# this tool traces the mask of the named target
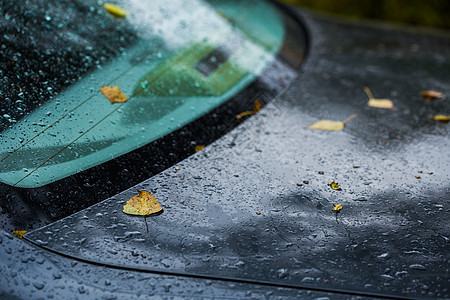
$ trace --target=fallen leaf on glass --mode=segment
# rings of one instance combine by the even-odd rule
[[[424,90],[420,92],[420,93],[423,99],[429,102],[435,99],[443,98],[444,97],[443,93],[431,90]]]
[[[125,10],[116,5],[108,3],[106,3],[102,6],[114,17],[119,18],[125,18],[125,17],[128,12]]]
[[[112,103],[119,103],[127,101],[127,98],[125,94],[121,91],[119,87],[115,86],[104,86],[100,87],[100,89],[101,93]]]
[[[12,234],[21,239],[22,239],[24,234],[28,232],[26,231],[12,231]]]
[[[195,151],[198,152],[205,148],[205,145],[198,145],[195,147]]]
[[[372,94],[369,88],[368,87],[364,87],[364,90],[367,95],[369,99],[369,101],[367,104],[368,106],[377,108],[392,109],[394,108],[394,105],[392,101],[388,99],[375,99]]]
[[[343,129],[346,123],[357,116],[358,115],[354,114],[342,122],[339,121],[323,120],[318,121],[311,125],[306,128],[310,129],[324,130],[331,131],[339,131]]]
[[[446,123],[450,121],[450,116],[442,115],[434,115],[436,116],[432,116],[431,119],[437,121],[441,122],[445,122]]]
[[[257,98],[254,103],[254,107],[252,111],[246,111],[241,113],[237,115],[236,116],[237,119],[241,119],[243,117],[248,115],[252,115],[258,113],[260,110],[262,105],[260,101]]]
[[[333,181],[327,184],[334,190],[338,190],[340,191],[341,189],[338,184],[338,183]]]
[[[342,204],[333,204],[334,206],[335,207],[331,210],[338,212],[341,210],[342,210],[343,207]]]
[[[160,204],[154,196],[150,193],[146,191],[142,191],[138,190],[138,196],[135,196],[128,200],[125,206],[123,206],[123,212],[127,214],[145,216],[161,212],[163,210]]]

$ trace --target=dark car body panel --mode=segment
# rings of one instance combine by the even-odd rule
[[[431,33],[426,34],[388,27],[346,23],[306,13],[305,22],[310,31],[311,41],[310,55],[299,78],[281,95],[266,106],[261,112],[197,154],[130,189],[75,214],[25,235],[27,241],[65,257],[56,256],[2,235],[2,242],[10,247],[67,264],[73,258],[74,268],[66,270],[70,287],[102,293],[115,293],[111,286],[93,285],[88,277],[77,276],[88,268],[111,272],[111,278],[135,277],[160,280],[165,285],[180,281],[189,286],[178,294],[194,298],[194,292],[189,289],[197,283],[207,296],[242,297],[250,295],[240,293],[254,283],[262,283],[263,289],[290,288],[279,297],[309,297],[299,291],[307,290],[336,292],[333,297],[363,296],[449,298],[449,185],[450,179],[449,126],[429,120],[429,116],[449,112],[448,100],[426,103],[420,97],[420,89],[435,89],[450,95],[450,36]],[[122,205],[142,188],[153,193],[164,207],[164,213],[148,219],[149,233],[142,217],[133,217],[122,213]],[[338,132],[315,131],[304,128],[320,119],[343,120],[355,113],[359,115]],[[20,252],[2,254],[2,273],[10,274],[27,268]],[[377,98],[392,98],[396,107],[395,111],[367,107],[363,86],[369,86]],[[40,289],[31,282],[15,289],[6,289],[16,278],[10,275],[1,281],[0,289],[14,295],[19,291],[55,289],[57,284],[52,282]],[[174,296],[157,282],[153,282],[155,293]],[[333,180],[339,182],[342,191],[333,190],[327,184]],[[333,203],[344,205],[339,215],[332,211]],[[232,281],[236,294],[226,291]],[[208,287],[211,279],[221,287]],[[6,257],[17,263],[8,265]],[[59,264],[51,270],[66,268]],[[87,262],[102,266],[90,266]]]

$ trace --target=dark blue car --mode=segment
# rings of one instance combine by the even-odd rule
[[[343,21],[287,7],[271,1],[232,1],[198,0],[155,1],[119,0],[112,5],[97,1],[3,1],[0,7],[0,226],[0,299],[138,299],[155,298],[282,299],[449,298],[450,181],[449,130],[448,124],[450,84],[450,33],[441,31],[423,31],[381,24]],[[122,207],[140,191],[149,191],[163,207],[162,213],[144,216],[125,214]],[[125,95],[127,101],[115,102],[103,88]]]

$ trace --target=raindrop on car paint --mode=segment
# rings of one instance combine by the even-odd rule
[[[410,269],[417,270],[426,270],[426,267],[420,264],[413,264],[409,266]]]
[[[34,282],[33,285],[37,290],[42,290],[45,286],[46,285],[40,282]]]
[[[282,279],[283,278],[287,277],[289,274],[288,269],[282,269],[284,268],[277,270],[277,274],[278,278]]]

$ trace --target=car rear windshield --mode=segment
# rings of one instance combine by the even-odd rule
[[[0,181],[8,185],[26,188],[40,187],[113,159],[149,143],[187,124],[215,108],[248,85],[273,61],[283,42],[285,31],[282,17],[272,4],[264,1],[219,1],[183,0],[163,1],[123,0],[113,3],[126,11],[123,15],[109,12],[102,1],[35,0],[22,2],[4,1],[1,8],[0,85]],[[127,102],[111,103],[100,90],[104,85],[121,90],[127,97]]]

